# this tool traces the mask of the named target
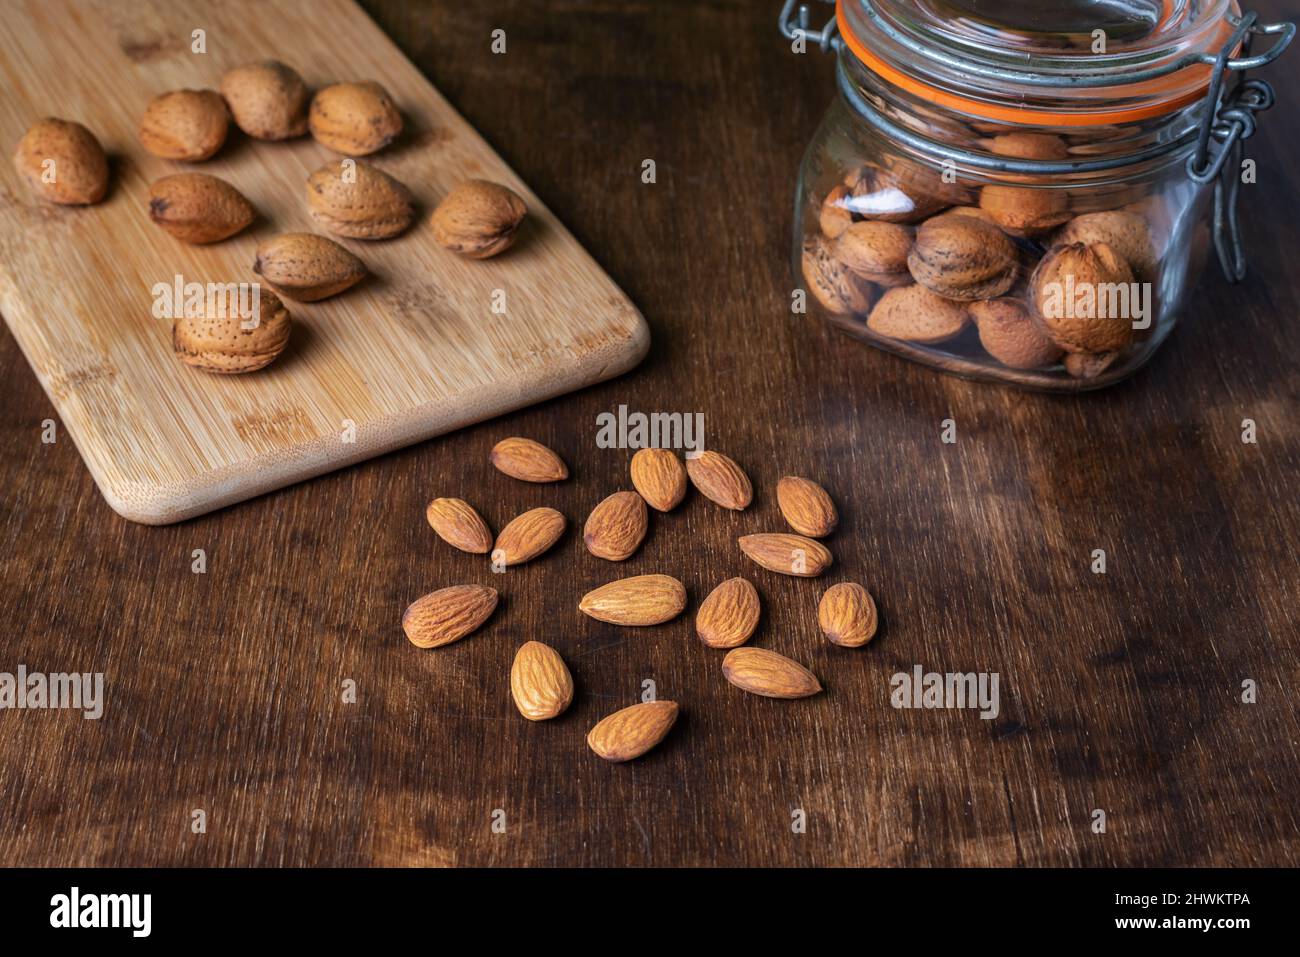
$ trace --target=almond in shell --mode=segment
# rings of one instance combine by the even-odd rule
[[[809,537],[820,538],[831,534],[838,523],[838,515],[834,503],[824,488],[808,479],[787,475],[779,481],[777,487],[778,505],[787,522],[796,532]]]
[[[927,221],[919,229],[907,259],[908,269],[918,283],[940,296],[961,301],[972,301],[996,297],[1010,289],[1017,277],[1019,256],[1016,247],[1001,230],[974,216],[962,215],[943,215]]]
[[[563,659],[554,648],[537,641],[529,641],[520,647],[513,662],[510,674],[511,693],[516,706],[522,716],[531,721],[541,721],[555,718],[568,708],[574,696],[573,679]]]
[[[508,566],[518,565],[535,559],[550,549],[563,534],[566,524],[564,516],[555,509],[542,507],[526,511],[509,522],[498,535],[492,553],[493,561]]]
[[[402,618],[402,627],[409,640],[419,648],[441,647],[459,640],[474,632],[488,619],[497,606],[498,594],[494,588],[476,585],[458,585],[437,590],[418,599],[407,608]]]
[[[367,275],[366,267],[358,257],[330,239],[310,233],[290,233],[279,235],[261,244],[256,251],[253,271],[264,278],[276,291],[287,298],[307,302],[318,301],[337,294],[353,286]]]
[[[871,594],[861,584],[845,582],[835,585],[826,591],[819,604],[818,618],[821,629],[828,639],[835,644],[846,647],[859,647],[868,643],[875,635],[878,624],[877,608]]]
[[[686,469],[691,482],[706,498],[725,508],[733,510],[743,510],[751,504],[753,495],[752,483],[746,473],[735,461],[719,452],[707,450],[687,458]]]
[[[284,351],[290,338],[291,320],[288,312],[278,298],[268,291],[261,291],[255,314],[241,315],[236,302],[229,298],[218,300],[193,313],[187,310],[174,321],[172,333],[174,354],[185,365],[211,373],[238,374],[253,372],[266,367]]]
[[[816,577],[825,572],[833,563],[833,557],[829,550],[818,541],[799,535],[784,533],[763,533],[743,536],[738,540],[741,551],[762,567],[777,573],[798,577]]]
[[[942,297],[920,284],[887,290],[868,317],[867,325],[870,330],[882,336],[923,344],[934,344],[953,338],[965,329],[969,321],[967,304]]]
[[[493,538],[487,525],[475,509],[460,498],[438,498],[431,501],[426,508],[426,518],[430,526],[441,539],[459,550],[474,554],[486,554],[492,550]]]
[[[217,153],[225,142],[229,124],[229,116],[226,104],[219,93],[209,90],[178,90],[159,95],[149,103],[141,120],[138,135],[143,147],[154,155],[171,160],[200,161],[208,159]]]
[[[301,76],[292,68],[275,59],[241,66],[229,71],[223,76],[220,89],[236,124],[247,135],[260,140],[278,141],[305,135],[308,130],[308,110],[310,94]]]
[[[513,244],[528,210],[522,199],[509,188],[484,180],[470,180],[455,187],[434,210],[431,221],[434,239],[445,248],[471,259],[485,259],[503,252]]]
[[[1128,295],[1121,300],[1109,294],[1123,287],[1126,294],[1134,280],[1131,269],[1121,256],[1106,243],[1078,243],[1054,246],[1042,259],[1030,279],[1030,291],[1034,317],[1041,331],[1067,352],[1102,353],[1120,351],[1133,340],[1132,316],[1122,314]]]
[[[681,581],[666,575],[651,574],[626,578],[608,583],[587,593],[580,602],[579,609],[589,617],[612,624],[631,626],[647,626],[661,624],[678,616],[685,609],[686,593]]]
[[[747,579],[736,577],[722,582],[709,594],[701,604],[696,616],[696,632],[701,641],[710,647],[728,649],[744,644],[753,634],[757,627],[761,612],[761,603],[757,590]]]
[[[804,279],[814,298],[829,312],[836,315],[866,314],[878,295],[875,286],[855,274],[836,258],[829,242],[818,235],[805,239],[802,249],[801,268]]]
[[[612,762],[624,762],[641,756],[661,742],[671,729],[677,718],[679,709],[675,702],[660,700],[637,704],[613,713],[596,724],[587,735],[587,742],[592,751],[605,760]]]
[[[152,221],[176,238],[188,243],[203,244],[221,241],[243,230],[256,219],[256,212],[247,199],[235,188],[221,179],[203,173],[181,173],[160,178],[150,187],[148,212]]]
[[[633,485],[649,506],[661,512],[669,512],[682,502],[687,490],[687,472],[680,458],[671,450],[659,448],[642,448],[633,455],[630,470]]]
[[[592,511],[584,527],[584,542],[589,552],[597,557],[612,561],[623,561],[630,557],[640,545],[646,534],[648,526],[648,515],[646,503],[640,495],[631,491],[619,491],[605,498]]]
[[[908,269],[908,257],[913,245],[912,233],[907,227],[883,221],[866,220],[851,224],[834,243],[833,250],[836,259],[861,279],[889,288],[912,283]]]
[[[312,99],[309,112],[309,128],[314,138],[328,149],[353,157],[368,155],[381,149],[397,138],[403,127],[402,116],[392,99],[382,85],[372,81],[352,83],[338,83],[320,89]]]
[[[348,238],[375,240],[391,238],[405,231],[415,219],[415,200],[409,190],[400,182],[367,163],[344,160],[326,164],[312,173],[307,182],[307,198],[309,211],[314,220],[331,233]]]
[[[108,161],[101,144],[89,130],[79,123],[55,118],[44,118],[31,125],[19,142],[13,158],[15,169],[33,192],[45,201],[65,205],[87,205],[97,203],[105,196],[108,183]]]
[[[1128,263],[1137,278],[1142,281],[1151,281],[1157,270],[1158,262],[1152,230],[1143,216],[1127,210],[1114,210],[1077,215],[1052,237],[1055,244],[1083,243],[1087,245],[1100,242],[1106,244]]]
[[[970,304],[970,314],[977,327],[981,344],[988,353],[1004,365],[1017,369],[1035,369],[1051,365],[1059,360],[1062,354],[1061,348],[1041,332],[1033,320],[1028,307],[1020,299],[1001,298]]]
[[[826,238],[837,239],[853,222],[853,216],[845,204],[850,197],[848,188],[842,185],[837,185],[826,194],[819,213],[819,225]]]
[[[564,462],[553,450],[534,440],[521,437],[509,437],[498,442],[490,452],[490,463],[504,474],[523,481],[541,483],[560,481],[568,478],[568,469]]]
[[[808,697],[820,692],[823,688],[814,674],[800,664],[780,654],[762,648],[742,647],[728,653],[721,664],[727,681],[745,691],[770,698],[793,699]]]

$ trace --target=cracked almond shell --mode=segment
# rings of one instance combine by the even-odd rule
[[[43,118],[32,124],[18,143],[13,158],[15,169],[33,192],[45,201],[66,205],[87,205],[99,202],[106,194],[108,183],[108,164],[105,152],[96,137],[84,126],[76,122],[53,118]]]
[[[309,128],[314,138],[325,147],[341,154],[356,157],[372,154],[393,142],[404,127],[401,114],[383,86],[373,81],[352,83],[340,83],[321,88],[312,99],[309,111]]]
[[[181,173],[161,178],[151,186],[149,196],[149,215],[154,222],[177,239],[194,244],[205,244],[221,241],[239,232],[252,223],[256,216],[254,208],[240,192],[224,180],[203,173]]]
[[[307,198],[310,215],[328,232],[348,238],[371,240],[387,239],[402,233],[411,225],[415,216],[415,201],[410,191],[400,182],[367,163],[351,160],[341,160],[325,164],[310,175],[307,182]]]
[[[209,90],[178,90],[161,94],[150,101],[141,120],[138,132],[140,143],[153,155],[172,160],[203,161],[215,155],[225,142],[229,124],[229,115],[226,103],[219,93]]]
[[[311,233],[290,233],[277,236],[261,244],[256,251],[253,271],[264,278],[280,295],[299,301],[314,302],[338,294],[354,285],[366,276],[367,271],[363,262],[351,252],[329,239]]]
[[[234,313],[228,308],[217,308],[212,315],[183,315],[174,321],[172,333],[174,354],[182,363],[203,371],[222,374],[240,374],[259,370],[270,364],[284,351],[290,337],[291,323],[290,315],[278,298],[270,292],[260,291],[259,315],[253,321]]]

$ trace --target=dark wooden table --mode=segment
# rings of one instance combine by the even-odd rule
[[[776,31],[773,2],[422,4],[373,0],[370,12],[602,261],[651,321],[655,346],[642,368],[622,379],[178,526],[152,529],[122,521],[102,501],[70,441],[42,444],[40,424],[54,413],[7,331],[1,338],[0,468],[0,671],[104,671],[106,712],[97,722],[68,711],[0,711],[0,862],[7,865],[836,864],[937,865],[1288,865],[1298,858],[1300,634],[1297,626],[1300,445],[1296,238],[1300,184],[1287,130],[1300,125],[1296,50],[1268,73],[1282,97],[1250,145],[1260,183],[1243,190],[1253,268],[1248,285],[1231,287],[1209,267],[1183,327],[1136,379],[1102,393],[1062,399],[958,381],[874,351],[789,314],[792,188],[801,153],[833,91],[830,57],[791,55]],[[746,464],[758,486],[754,508],[736,516],[693,495],[623,568],[587,556],[577,531],[593,503],[627,483],[628,451],[597,449],[595,416],[624,404],[634,411],[704,412],[708,442]],[[719,657],[693,637],[693,606],[722,578],[745,573],[766,599],[758,645],[796,656],[824,678],[826,693],[800,703],[748,697],[722,681]],[[786,472],[820,478],[842,506],[833,574],[818,582],[757,571],[737,554],[737,534],[781,527],[773,485]],[[437,542],[422,517],[431,496],[465,494],[496,527],[526,506],[555,505],[575,528],[547,558],[500,575]],[[504,604],[485,631],[440,651],[415,650],[398,627],[404,605],[426,591],[459,581],[497,584]],[[657,570],[681,576],[693,600],[687,615],[659,629],[621,630],[580,616],[578,596],[607,578]],[[647,679],[684,711],[664,746],[633,765],[609,766],[587,751],[583,736],[598,717],[637,700]],[[549,725],[521,721],[508,698],[508,671],[516,646],[532,637],[554,644],[569,659],[580,690],[570,713]],[[889,677],[920,664],[927,670],[998,672],[1001,715],[891,709]],[[839,579],[861,579],[879,599],[884,625],[875,644],[856,653],[827,645],[814,624],[820,591]],[[556,487],[521,486],[489,467],[488,448],[508,434],[535,436],[566,456],[575,477]],[[1300,15],[1295,4],[1260,0],[1264,16]],[[486,52],[495,27],[508,30],[508,55]],[[940,443],[943,419],[957,421],[957,444]],[[1257,422],[1258,444],[1242,443],[1245,418]],[[1107,551],[1107,574],[1089,570],[1097,548]],[[207,551],[207,574],[190,571],[197,548]],[[640,180],[645,158],[657,162],[657,183]],[[206,812],[206,833],[192,832],[194,810]]]

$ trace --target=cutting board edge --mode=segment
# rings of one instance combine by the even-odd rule
[[[612,379],[631,371],[643,360],[650,348],[650,330],[642,315],[629,301],[627,334],[558,368],[554,365],[537,369],[536,374],[515,380],[507,392],[500,383],[489,383],[472,392],[458,393],[453,402],[430,402],[369,424],[365,434],[374,438],[358,436],[354,453],[338,458],[336,440],[320,438],[203,473],[176,483],[131,482],[100,474],[85,455],[81,456],[107,505],[121,517],[135,523],[154,526],[176,524],[367,460]],[[80,441],[72,424],[64,423],[80,454]]]

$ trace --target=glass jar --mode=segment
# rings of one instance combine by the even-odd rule
[[[1172,331],[1213,243],[1233,280],[1244,272],[1234,215],[1243,141],[1254,131],[1254,113],[1273,103],[1269,85],[1243,75],[1279,55],[1295,33],[1292,24],[1261,25],[1225,0],[838,0],[835,19],[820,34],[810,31],[806,5],[794,20],[787,1],[782,28],[796,43],[818,42],[837,51],[838,93],[804,156],[795,200],[795,273],[815,310],[836,327],[877,347],[957,375],[1048,390],[1075,391],[1113,384],[1139,369]],[[1251,36],[1275,35],[1268,51],[1250,56]]]

